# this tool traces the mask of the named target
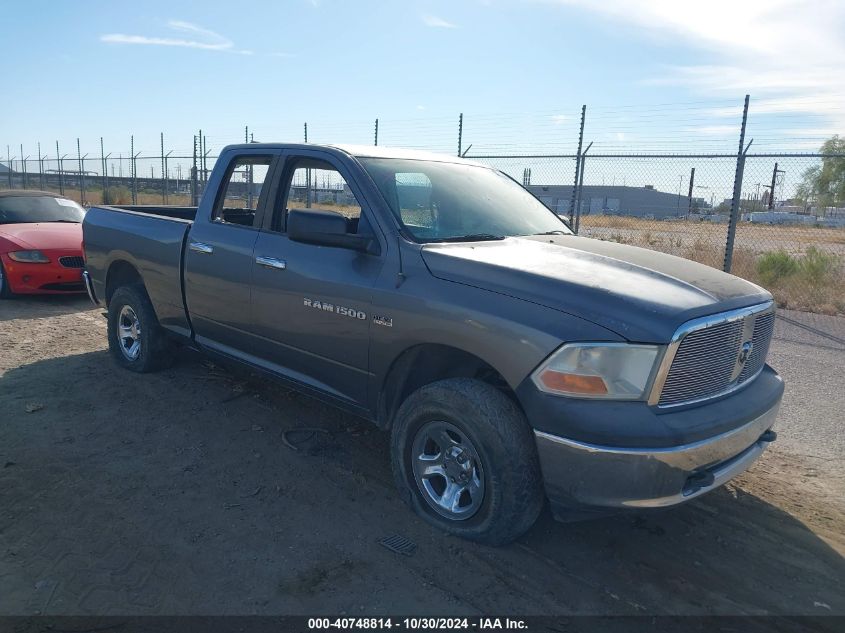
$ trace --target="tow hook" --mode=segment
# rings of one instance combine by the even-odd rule
[[[702,489],[713,485],[715,478],[712,472],[704,471],[692,475],[688,478],[683,491],[684,496],[688,496],[697,492]]]
[[[777,434],[774,430],[769,429],[761,435],[758,441],[760,442],[771,443],[777,439]]]

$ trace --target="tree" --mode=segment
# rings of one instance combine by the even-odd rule
[[[835,206],[845,206],[845,139],[835,134],[821,146],[820,153],[828,155],[822,159],[821,165],[817,165],[806,170],[803,175],[801,184],[797,187],[797,197],[806,204],[813,204],[820,207]]]

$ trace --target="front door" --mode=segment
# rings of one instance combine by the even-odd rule
[[[282,189],[271,220],[267,221],[256,242],[252,276],[253,331],[259,344],[258,354],[282,374],[353,403],[364,404],[366,399],[372,290],[382,265],[382,256],[347,249],[306,244],[289,240],[285,231],[288,210],[298,208],[333,211],[346,217],[349,232],[373,233],[370,211],[361,205],[362,198],[340,165],[330,158],[317,160],[303,153],[286,157],[281,183]]]

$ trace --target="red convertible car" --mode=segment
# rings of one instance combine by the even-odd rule
[[[16,294],[35,294],[85,292],[81,274],[84,265],[82,246],[82,221],[86,210],[75,202],[49,192],[21,190],[0,191],[0,298],[6,298]]]

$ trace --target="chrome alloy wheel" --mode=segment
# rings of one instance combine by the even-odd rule
[[[443,517],[453,520],[465,520],[471,518],[480,508],[484,498],[485,484],[483,467],[478,453],[466,434],[454,425],[444,421],[432,421],[423,425],[416,434],[412,446],[412,463],[414,477],[423,497],[431,508]]]
[[[137,359],[141,350],[141,327],[140,322],[133,308],[128,305],[124,305],[121,310],[118,317],[118,340],[120,349],[122,353],[127,360],[133,361]]]

